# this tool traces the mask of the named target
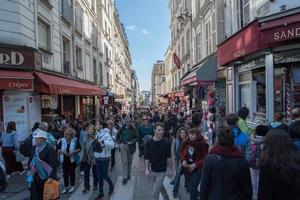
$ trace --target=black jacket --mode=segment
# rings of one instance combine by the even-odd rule
[[[292,181],[295,183],[286,183],[280,180],[280,179],[277,175],[276,171],[273,170],[271,165],[265,164],[267,165],[262,165],[260,171],[259,185],[258,196],[258,200],[299,200],[300,198],[300,184],[299,175],[297,176],[295,175],[295,180]],[[295,172],[295,174],[296,174],[300,173],[300,172]]]
[[[212,148],[209,154],[204,161],[204,165],[202,171],[201,183],[200,192],[200,199],[203,200],[252,200],[252,189],[250,173],[249,169],[249,165],[246,159],[242,155],[240,151],[235,147],[222,147],[218,146],[213,148]]]

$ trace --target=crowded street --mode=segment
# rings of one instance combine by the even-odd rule
[[[300,200],[300,0],[0,0],[0,200]]]

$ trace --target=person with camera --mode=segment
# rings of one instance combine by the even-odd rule
[[[109,163],[111,155],[111,150],[115,147],[115,143],[106,124],[103,124],[103,128],[98,132],[96,136],[96,140],[93,144],[92,148],[96,162],[96,170],[98,178],[99,186],[99,194],[96,200],[102,200],[104,199],[103,188],[103,183],[105,179],[108,182],[109,186],[109,195],[111,195],[112,194],[114,190],[114,186],[112,181],[108,174]]]
[[[198,128],[193,128],[188,131],[188,138],[182,142],[182,144],[180,150],[180,159],[182,166],[183,173],[185,178],[185,186],[188,193],[190,193],[190,200],[196,200],[199,195],[198,187],[200,183],[201,177],[201,172],[203,165],[204,159],[208,152],[209,146],[204,140],[202,135]]]

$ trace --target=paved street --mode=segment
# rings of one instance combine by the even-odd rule
[[[116,154],[116,165],[113,171],[109,172],[110,175],[115,185],[115,190],[113,194],[109,199],[108,194],[108,185],[105,183],[104,191],[107,199],[114,200],[151,200],[151,183],[149,179],[144,176],[144,160],[138,157],[137,152],[134,156],[133,164],[132,177],[130,181],[124,186],[122,185],[121,166],[121,161],[120,154],[118,151]],[[4,193],[0,193],[0,199],[19,200],[24,200],[29,199],[29,193],[27,184],[25,180],[26,176],[16,175],[8,179],[8,188]],[[76,190],[74,193],[61,195],[61,200],[81,200],[85,199],[88,200],[92,200],[96,197],[98,193],[91,190],[90,193],[84,194],[81,192],[83,189],[83,176],[79,175],[79,171],[77,168],[76,181]],[[172,185],[170,185],[170,179],[166,177],[164,184],[168,192],[170,199],[172,199]],[[187,199],[187,194],[185,193],[183,185],[181,187],[179,199]],[[61,177],[60,182],[63,187],[63,181]]]

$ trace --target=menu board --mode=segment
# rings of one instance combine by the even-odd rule
[[[16,123],[17,136],[17,140],[20,141],[25,140],[28,135],[28,129],[29,131],[28,122],[28,111],[27,96],[21,95],[4,95],[3,98],[3,115],[4,127],[5,129],[8,123],[8,122],[13,121]]]

